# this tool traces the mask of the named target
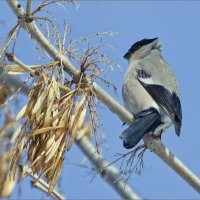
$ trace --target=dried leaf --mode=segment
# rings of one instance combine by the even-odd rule
[[[77,126],[78,130],[81,128],[85,118],[85,116],[87,109],[85,106],[80,114],[79,118],[77,122]]]
[[[14,176],[14,179],[10,179],[10,178],[10,174],[6,173],[5,179],[4,180],[2,184],[1,182],[0,191],[0,197],[10,197],[10,196],[13,191],[17,181],[18,171],[18,167],[15,171],[15,172],[13,171],[12,173],[16,173],[15,174],[15,177],[14,174],[11,175],[13,178]]]
[[[59,127],[60,126],[66,125],[67,126],[69,119],[70,112],[69,114],[70,110],[70,107],[68,106],[60,119],[59,123]]]
[[[78,127],[77,129],[77,124],[76,124],[71,131],[71,133],[67,146],[67,151],[69,151],[75,139],[77,133]]]
[[[28,154],[29,158],[29,159],[31,162],[35,159],[35,155],[38,148],[39,142],[32,142],[29,148]]]
[[[45,162],[46,163],[55,155],[58,150],[60,144],[62,140],[62,137],[61,137],[56,141],[55,142],[51,147],[45,154],[46,157]]]
[[[44,120],[41,119],[43,119],[44,113],[43,114],[42,109],[40,109],[35,113],[35,117],[34,117],[36,121],[36,123],[39,123]],[[42,107],[41,106],[41,108],[42,108]]]
[[[10,93],[10,88],[9,90],[8,86],[6,86],[1,83],[0,86],[0,105],[5,104],[8,96]]]
[[[53,117],[57,116],[58,112],[59,114],[58,107],[58,103],[54,103],[52,107],[52,113]],[[57,117],[53,122],[52,125],[55,126],[58,124],[59,120]]]
[[[16,65],[6,65],[5,64],[4,69],[8,71],[8,73],[18,73],[21,74],[26,73],[28,72],[24,70],[26,69],[24,69],[20,66]],[[28,66],[29,68],[34,70],[39,68],[40,67],[42,66]]]
[[[39,161],[39,163],[42,163],[43,164],[41,160],[41,159],[45,153],[46,152],[42,149],[41,148],[38,154],[37,152],[37,156],[35,153],[35,160],[31,163],[30,167],[31,165],[34,170],[33,166]],[[35,169],[36,171],[40,171],[41,168],[38,169],[40,170]],[[35,168],[38,168],[38,166],[35,166]]]
[[[49,188],[48,193],[52,193],[53,190],[55,186],[60,175],[64,159],[64,157],[61,161],[60,159],[59,162],[57,166],[55,172],[54,170],[53,178],[50,183],[50,187]]]
[[[9,71],[8,74],[11,75],[20,75],[25,73],[29,73],[27,72],[13,72]]]
[[[52,86],[54,90],[56,97],[58,100],[60,97],[60,92],[59,87],[53,75],[52,77]]]
[[[34,114],[40,109],[41,109],[43,103],[46,98],[46,97],[48,94],[49,90],[47,89],[48,88],[44,89],[42,93],[40,95],[36,102],[35,106],[33,107],[32,114]]]
[[[16,121],[17,121],[22,118],[27,114],[28,109],[26,108],[29,106],[25,105],[19,112],[16,117]]]
[[[55,141],[55,134],[51,135],[53,136],[50,136],[49,140],[48,138],[47,141],[45,148],[46,153],[47,155],[47,152],[51,147],[54,143]]]
[[[82,106],[85,101],[86,97],[87,94],[85,93],[82,97],[79,103],[75,106],[75,110],[74,113],[78,112]]]
[[[43,126],[43,127],[47,127],[51,125],[54,121],[62,116],[65,111],[66,110],[62,110],[58,113],[56,113],[58,114],[53,117],[49,119],[50,120],[46,122]],[[60,124],[59,125],[60,127]],[[64,125],[64,124],[63,123],[63,125]]]
[[[58,129],[64,128],[66,126],[56,126],[52,127],[46,127],[32,131],[31,130],[28,134],[29,137],[44,133],[46,133],[46,132]]]
[[[47,101],[48,106],[47,104],[47,110],[45,116],[44,123],[46,123],[49,119],[52,113],[52,109],[54,101],[54,96],[53,98],[54,92],[52,88],[50,88],[48,98],[48,103]]]
[[[86,123],[84,127],[83,125],[83,129],[82,127],[78,132],[76,139],[79,140],[80,140],[84,137],[86,137],[84,136],[88,137],[90,140],[92,136],[92,129],[90,124],[88,123]]]

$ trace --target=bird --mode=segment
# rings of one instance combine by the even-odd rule
[[[180,136],[182,121],[182,112],[181,103],[179,97],[179,92],[178,85],[175,74],[169,64],[165,60],[162,55],[162,46],[158,38],[157,37],[150,39],[143,39],[133,44],[124,57],[128,62],[128,68],[126,72],[122,87],[122,95],[125,107],[133,116],[133,122],[121,133],[120,138],[123,139],[123,146],[128,149],[136,146],[146,133],[151,134],[157,138],[161,138],[161,136],[170,126],[174,125],[176,135]]]

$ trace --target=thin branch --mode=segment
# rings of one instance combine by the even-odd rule
[[[28,94],[29,88],[29,86],[28,85],[24,83],[25,82],[21,80],[19,75],[14,76],[12,75],[8,75],[7,71],[2,67],[0,67],[0,84],[2,84],[9,85],[11,89],[12,92],[16,91],[20,89],[24,94]]]
[[[161,141],[158,141],[147,135],[144,138],[145,143],[149,149],[153,149],[154,152],[168,165],[173,169],[186,181],[197,191],[200,192],[200,179],[187,168],[184,164],[179,161],[179,159],[174,156],[173,159],[173,164],[172,161],[171,154],[169,154],[170,151],[164,145]],[[75,82],[79,79],[79,72],[72,64],[67,57],[64,56],[51,44],[49,42],[44,36],[33,22],[29,24],[22,24],[23,27],[28,30],[32,37],[40,43],[40,44],[49,55],[56,60],[60,60],[63,64],[65,68],[64,68],[73,78]],[[132,121],[132,115],[124,108],[117,102],[97,84],[93,82],[94,91],[96,92],[97,96],[104,104],[108,106],[111,111],[115,113],[121,118],[123,122],[130,124]],[[7,0],[9,5],[17,16],[23,16],[24,10],[17,8],[18,2],[15,0]],[[81,150],[84,151],[84,149]]]
[[[31,169],[26,169],[26,174],[31,177],[33,177],[31,178],[35,181],[34,182],[33,186],[38,188],[39,189],[47,193],[48,193],[49,186],[50,185],[38,176],[37,175],[32,173]],[[67,199],[66,198],[62,196],[59,192],[54,189],[50,195],[56,199],[61,200]]]
[[[26,12],[26,16],[29,18],[31,17],[31,12],[32,0],[27,0]]]
[[[35,77],[35,78],[39,78],[38,74],[37,76],[34,70],[28,67],[21,61],[13,55],[8,53],[5,54],[9,61],[12,62],[13,62],[18,65],[23,69],[24,69],[24,71],[31,73],[31,75]]]
[[[78,146],[88,158],[96,168],[101,175],[102,178],[114,188],[123,199],[141,199],[138,195],[134,193],[132,189],[128,184],[124,182],[125,181],[121,178],[121,173],[119,172],[117,168],[112,165],[108,165],[110,164],[106,161],[104,159],[100,154],[96,152],[96,150],[87,137],[83,137],[79,140],[76,140],[76,143]]]
[[[9,61],[13,62],[18,65],[15,66],[17,67],[21,67],[25,72],[29,72],[32,76],[38,79],[39,79],[43,78],[37,74],[36,70],[31,69],[31,67],[30,67],[27,65],[26,65],[20,60],[15,56],[11,54],[6,53],[6,55]],[[61,84],[62,83],[58,83],[59,88],[64,92],[68,93],[69,92],[72,90],[66,86]],[[1,80],[3,77],[3,75],[1,79],[1,75],[0,78],[0,82]],[[40,67],[42,66],[38,66],[38,68]],[[6,76],[5,81],[7,78]],[[8,80],[7,83],[9,84]],[[8,69],[10,68],[8,67],[7,67]],[[4,68],[3,66],[2,68]],[[35,68],[37,68],[36,66]],[[44,66],[43,67],[44,69]]]
[[[198,192],[200,193],[200,182],[199,177],[196,176],[190,169],[185,166],[183,162],[179,159],[167,148],[164,145],[159,139],[157,140],[153,140],[154,142],[152,143],[152,136],[150,135],[146,135],[144,139],[145,143],[148,147],[151,150],[155,153],[178,174],[189,184]]]

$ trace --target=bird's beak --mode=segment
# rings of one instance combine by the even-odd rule
[[[123,57],[127,60],[129,60],[129,59],[131,55],[132,54],[128,51]]]

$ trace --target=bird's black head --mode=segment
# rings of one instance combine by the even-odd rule
[[[137,42],[133,44],[126,54],[125,53],[124,58],[128,60],[130,58],[131,54],[135,52],[135,51],[139,49],[143,46],[151,43],[155,40],[159,38],[156,38],[158,37],[151,39],[144,39]]]

